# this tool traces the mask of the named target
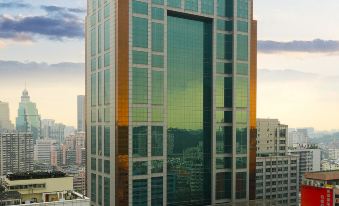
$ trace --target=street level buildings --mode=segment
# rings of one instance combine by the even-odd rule
[[[18,172],[29,171],[33,170],[33,141],[31,133],[8,132],[0,133],[0,176],[7,175],[5,174]]]
[[[165,1],[159,0],[148,1],[140,0],[111,0],[107,1],[88,1],[86,24],[86,112],[88,192],[93,205],[115,205],[119,206],[136,205],[208,205],[245,202],[255,193],[255,186],[251,184],[255,178],[255,139],[250,137],[250,128],[255,129],[255,113],[252,109],[256,102],[251,99],[255,94],[256,70],[255,63],[252,34],[256,25],[252,20],[252,1],[242,0],[197,0],[191,1],[169,0]],[[250,115],[253,120],[250,127]]]

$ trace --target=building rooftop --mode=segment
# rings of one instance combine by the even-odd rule
[[[5,177],[8,177],[6,178],[12,181],[19,180],[37,179],[57,178],[67,177],[65,176],[67,175],[63,172],[59,171],[53,171],[51,172],[25,172],[19,173],[9,174]]]
[[[329,171],[313,172],[305,173],[304,177],[305,179],[320,180],[339,180],[339,170],[335,170],[333,171]]]

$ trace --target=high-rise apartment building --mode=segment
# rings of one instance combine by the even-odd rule
[[[54,150],[56,141],[51,139],[41,139],[37,140],[35,145],[34,146],[34,160],[39,162],[42,163],[51,164],[51,162],[54,164],[55,160],[54,158],[55,156]],[[53,157],[53,161],[52,161],[51,161],[51,157]],[[53,155],[52,153],[53,151]]]
[[[65,130],[66,126],[64,124],[60,123],[55,123],[55,120],[49,119],[43,119],[41,125],[42,123],[42,130],[41,134],[44,139],[52,139],[56,141],[59,144],[63,143],[65,138]]]
[[[0,133],[0,176],[7,175],[5,174],[11,173],[29,171],[33,171],[33,144],[32,135],[29,133],[17,133],[12,132],[8,133]]]
[[[288,126],[286,125],[280,124],[279,120],[275,119],[257,119],[257,154],[259,154],[259,156],[266,156],[274,154],[275,155],[279,155],[283,156],[286,155],[287,149],[287,142]]]
[[[87,167],[88,193],[94,205],[193,205],[209,205],[213,204],[246,201],[250,199],[250,184],[255,176],[255,141],[250,140],[250,117],[254,118],[255,112],[251,112],[257,102],[249,100],[255,97],[255,78],[256,74],[252,75],[254,57],[250,55],[257,52],[250,48],[256,42],[251,39],[252,27],[252,1],[244,0],[112,0],[88,1],[88,12],[86,24],[86,62],[87,140],[88,150]],[[255,125],[253,120],[251,126],[255,131]]]
[[[275,119],[257,119],[257,142],[256,175],[256,199],[261,200],[275,200],[278,205],[284,205],[297,206],[299,203],[299,158],[295,155],[287,155],[287,138],[288,126],[286,125],[280,124],[279,120]]]
[[[10,119],[9,104],[6,102],[4,102],[0,101],[0,130],[13,130],[14,128],[13,124],[11,123]]]
[[[78,132],[82,132],[85,131],[85,96],[83,95],[78,95],[77,98],[77,130]]]
[[[18,115],[16,119],[16,127],[17,131],[22,132],[28,132],[32,133],[33,139],[34,144],[38,138],[39,140],[41,136],[41,118],[39,114],[35,103],[31,102],[28,93],[27,89],[26,89],[22,92],[21,101],[19,104],[18,113]]]

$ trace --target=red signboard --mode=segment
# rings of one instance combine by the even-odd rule
[[[301,189],[301,206],[334,206],[334,190],[329,188],[323,188],[311,186],[303,185]]]

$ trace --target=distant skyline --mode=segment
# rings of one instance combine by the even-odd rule
[[[337,24],[339,5],[338,0],[328,0],[321,5],[318,0],[287,0],[283,1],[261,0],[255,0],[255,16],[258,21],[258,36],[259,40],[258,69],[258,118],[278,118],[282,123],[287,124],[291,127],[314,127],[321,130],[339,129],[339,95],[338,91],[339,87],[339,28]],[[0,0],[0,101],[10,102],[11,120],[14,122],[22,90],[26,80],[32,101],[36,102],[42,118],[51,118],[69,125],[76,126],[76,96],[84,93],[84,34],[83,26],[86,7],[86,0],[12,0]],[[72,64],[63,65],[64,70],[52,65],[70,61]],[[30,71],[35,74],[30,76]]]

